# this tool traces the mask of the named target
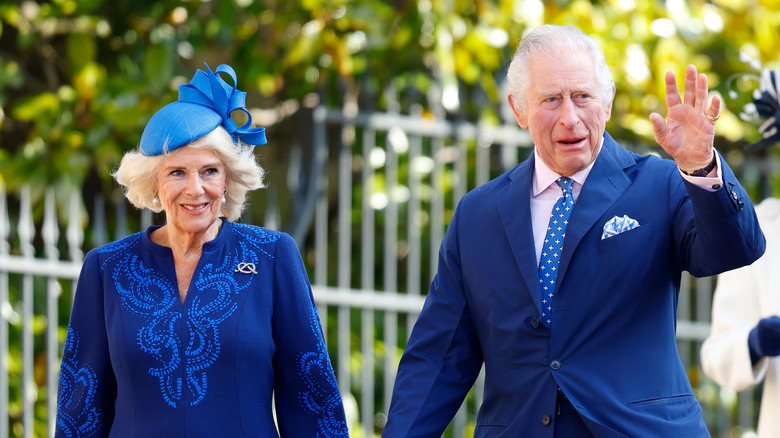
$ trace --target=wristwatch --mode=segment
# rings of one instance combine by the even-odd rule
[[[698,177],[702,177],[708,175],[716,166],[717,162],[716,158],[716,154],[713,150],[713,157],[710,163],[706,166],[702,168],[695,170],[691,171],[687,171],[680,169],[684,174],[691,176]]]

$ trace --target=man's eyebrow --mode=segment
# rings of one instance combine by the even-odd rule
[[[546,89],[548,90],[542,89],[538,89],[538,93],[541,95],[549,97],[550,96],[555,96],[560,94],[560,90]]]

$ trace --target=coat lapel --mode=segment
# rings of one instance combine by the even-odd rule
[[[538,280],[538,271],[536,259],[530,208],[530,196],[534,163],[534,154],[531,154],[530,158],[519,164],[509,175],[510,182],[504,189],[499,192],[497,201],[499,213],[513,254],[527,289],[538,308],[541,308]]]
[[[625,173],[625,169],[635,164],[633,156],[619,145],[615,141],[606,131],[603,146],[587,178],[570,217],[558,272],[559,284],[561,284],[572,256],[585,234],[595,226],[604,226],[596,222],[617,200],[630,185],[631,181]]]
[[[631,182],[623,170],[635,164],[633,156],[622,148],[609,134],[605,132],[604,144],[584,185],[570,217],[558,275],[558,279],[563,279],[572,255],[584,236],[604,213],[621,195],[629,186]],[[510,183],[498,195],[498,209],[507,237],[511,249],[528,291],[539,309],[541,308],[538,272],[532,226],[530,207],[530,195],[534,165],[534,153],[529,158],[517,166],[509,175]]]

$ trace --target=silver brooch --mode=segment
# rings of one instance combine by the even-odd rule
[[[257,274],[254,263],[239,262],[236,269],[234,272],[238,272],[246,274]]]

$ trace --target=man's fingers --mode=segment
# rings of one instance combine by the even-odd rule
[[[696,86],[695,90],[696,100],[694,108],[697,112],[701,111],[702,112],[707,109],[708,97],[708,83],[707,76],[703,73],[699,74],[696,80]]]
[[[697,79],[696,68],[692,65],[688,65],[685,71],[684,94],[683,103],[687,105],[696,106],[696,98],[698,97],[696,93],[697,89]]]
[[[680,104],[681,102],[681,98],[677,84],[676,76],[672,71],[668,71],[665,76],[665,97],[667,109]]]
[[[651,113],[649,117],[653,127],[656,142],[662,145],[664,142],[666,135],[667,128],[665,119],[660,114],[653,112],[655,113]]]
[[[712,99],[710,106],[705,114],[711,120],[719,118],[721,109],[721,101],[720,97],[716,95]]]

